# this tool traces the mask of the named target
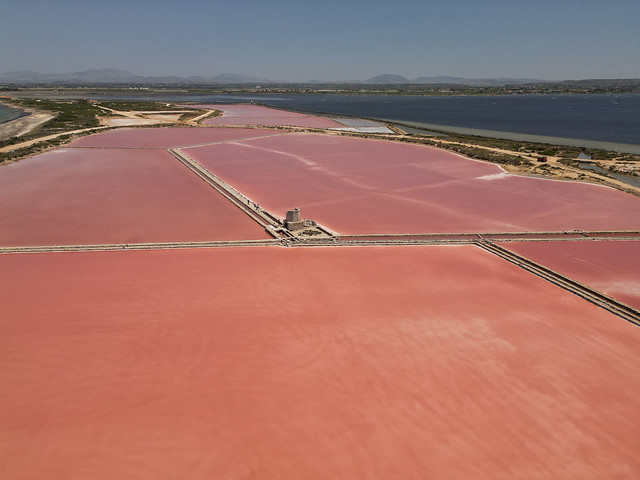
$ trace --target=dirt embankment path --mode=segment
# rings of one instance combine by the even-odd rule
[[[438,143],[445,145],[458,145],[471,148],[478,148],[497,153],[523,157],[531,163],[523,165],[511,165],[507,164],[501,165],[508,172],[520,175],[531,175],[547,177],[557,179],[579,181],[602,184],[621,190],[638,195],[640,195],[640,188],[634,186],[624,182],[598,173],[593,171],[572,166],[561,162],[561,157],[553,156],[548,156],[544,157],[544,162],[539,160],[539,155],[517,151],[493,147],[489,147],[459,142],[443,140],[434,140]]]
[[[92,127],[84,129],[80,129],[68,131],[61,132],[59,133],[37,138],[27,141],[7,146],[0,148],[0,153],[2,153],[29,147],[36,144],[61,137],[61,136],[78,134],[91,131],[97,131],[112,127],[106,126],[102,126],[98,127]]]
[[[109,113],[110,116],[100,118],[101,124],[115,127],[126,126],[169,124],[179,124],[193,126],[200,126],[201,122],[205,119],[216,114],[217,110],[207,110],[201,114],[196,116],[192,116],[188,115],[184,120],[181,115],[188,114],[198,113],[192,109],[178,110],[146,111],[134,111],[118,110],[96,104],[97,107]]]

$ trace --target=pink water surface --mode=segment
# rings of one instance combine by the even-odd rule
[[[393,142],[308,134],[290,135],[186,149],[188,154],[269,210],[283,216],[288,208],[300,207],[303,214],[340,233],[508,232],[521,231],[624,229],[640,229],[640,198],[601,186],[523,177],[507,174],[496,165],[475,161],[430,147]]]
[[[321,117],[312,117],[307,117],[233,117],[229,118],[225,117],[218,117],[205,120],[202,124],[211,125],[255,125],[278,126],[293,126],[313,128],[336,128],[344,126],[330,119]]]
[[[224,114],[220,117],[211,118],[204,121],[203,124],[210,125],[257,125],[280,126],[294,126],[314,128],[339,128],[345,126],[326,117],[280,110],[272,108],[254,105],[197,104],[199,105],[184,105],[193,108],[205,108],[222,110]]]
[[[217,128],[206,128],[168,127],[166,128],[129,128],[119,129],[80,138],[68,145],[72,147],[107,147],[130,148],[167,148],[227,141],[234,139],[242,139],[253,138],[268,135],[277,135],[283,133],[271,130],[232,128],[227,129]]]
[[[316,248],[302,249],[266,248],[19,255],[0,255],[0,330],[0,468],[3,478],[91,479],[174,478],[349,479],[467,478],[480,479],[628,479],[640,477],[636,415],[640,405],[640,329],[575,296],[473,246],[460,247]]]
[[[503,246],[530,259],[619,300],[640,310],[640,241],[600,241],[596,242],[580,241],[573,242],[549,242],[505,243]]]
[[[311,115],[300,113],[287,111],[263,106],[246,104],[199,104],[197,105],[184,105],[193,108],[202,108],[215,109],[223,111],[223,116],[231,118],[253,117],[270,118],[303,118],[308,117]]]
[[[55,150],[0,168],[0,246],[90,244],[218,240],[269,238],[263,229],[164,150],[144,149],[89,149],[68,148]]]

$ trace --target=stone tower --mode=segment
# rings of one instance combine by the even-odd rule
[[[308,220],[302,220],[299,207],[294,209],[287,211],[285,221],[285,226],[288,230],[293,231],[301,229],[311,225],[312,221]]]
[[[293,209],[295,210],[291,210],[287,211],[286,216],[286,221],[287,223],[296,222],[300,222],[301,220],[300,209],[298,208]]]

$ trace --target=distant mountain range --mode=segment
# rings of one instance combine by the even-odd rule
[[[176,84],[205,84],[209,83],[218,84],[271,83],[269,80],[245,75],[226,73],[211,77],[197,76],[182,77],[176,76],[140,76],[127,71],[110,68],[105,69],[94,69],[78,72],[55,74],[46,74],[30,71],[9,72],[0,74],[0,82],[18,84],[51,84],[55,83],[68,84]]]
[[[78,85],[84,84],[91,85],[109,84],[134,85],[229,85],[237,84],[252,85],[286,84],[309,85],[333,85],[364,84],[392,85],[413,84],[450,85],[465,85],[473,87],[498,87],[508,85],[515,85],[544,83],[589,84],[596,83],[600,85],[618,84],[631,81],[637,84],[638,79],[622,80],[570,80],[559,82],[554,82],[523,78],[512,78],[474,79],[450,76],[422,77],[411,79],[395,74],[383,74],[365,80],[335,81],[313,80],[305,82],[299,82],[275,81],[263,78],[233,73],[225,73],[214,76],[142,76],[123,70],[108,68],[106,69],[93,69],[79,72],[55,74],[29,71],[8,72],[0,74],[0,82],[5,84]]]

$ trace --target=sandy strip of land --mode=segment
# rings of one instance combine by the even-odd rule
[[[0,140],[5,140],[14,136],[18,136],[23,135],[31,131],[38,126],[53,118],[52,114],[25,108],[21,109],[27,111],[28,115],[0,124]]]
[[[110,126],[121,127],[126,126],[149,125],[153,125],[161,123],[164,123],[164,121],[155,119],[143,118],[134,118],[130,117],[122,118],[104,117],[100,117],[100,121],[103,125]]]
[[[193,113],[193,110],[177,110],[155,111],[127,111],[117,110],[99,105],[95,105],[99,108],[118,116],[117,118],[109,117],[99,117],[101,124],[109,126],[114,126],[118,127],[125,126],[152,125],[165,123],[166,124],[180,123],[193,124],[197,123],[197,120],[205,118],[216,111],[208,111],[194,119],[187,120],[186,122],[181,122],[181,116],[186,113]]]
[[[213,117],[218,116],[220,115],[219,110],[208,110],[204,113],[203,114],[191,119],[187,121],[187,123],[198,124],[208,117]]]
[[[553,156],[547,156],[544,163],[537,163],[538,155],[525,153],[517,151],[462,142],[434,139],[437,144],[443,145],[459,145],[474,148],[480,148],[485,150],[508,155],[520,156],[533,162],[533,167],[505,164],[500,165],[508,172],[524,176],[536,175],[538,176],[566,180],[581,181],[591,183],[603,184],[629,193],[640,194],[640,188],[613,178],[607,177],[587,169],[574,167],[560,162],[561,157]],[[553,171],[536,171],[536,166],[541,166],[546,165],[551,167]]]
[[[19,149],[28,147],[35,144],[60,137],[66,135],[71,135],[91,131],[95,131],[112,127],[107,126],[100,126],[98,127],[93,127],[82,129],[72,130],[37,138],[17,144],[11,145],[4,147],[0,148],[0,153]]]

